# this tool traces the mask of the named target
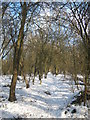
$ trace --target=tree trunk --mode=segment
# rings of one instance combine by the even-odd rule
[[[41,79],[42,75],[40,73],[39,76],[40,84],[42,84],[42,80]]]
[[[87,95],[87,76],[85,76],[85,86],[84,95],[85,93],[84,98],[84,107],[86,105]]]
[[[13,75],[11,83],[10,92],[9,97],[9,101],[11,101],[11,102],[16,100],[15,91],[17,79],[19,66],[18,66],[17,62],[18,64],[18,52],[17,47],[14,48],[14,52],[13,65]]]
[[[25,82],[26,86],[26,88],[29,88],[29,82],[26,78],[26,76],[24,70],[24,58],[22,58],[21,67],[21,75],[23,78]],[[30,78],[29,77],[29,79],[30,79]]]
[[[86,105],[87,95],[88,87],[87,89],[87,84],[89,81],[90,69],[90,50],[89,52],[90,48],[90,45],[88,41],[88,46],[87,53],[88,53],[86,57],[86,69],[85,73],[86,71],[85,78],[85,86],[84,93],[85,91],[84,101],[84,105]],[[90,39],[89,38],[89,40],[90,40]]]
[[[46,62],[45,63],[45,68],[44,72],[45,76],[43,77],[47,78],[47,71],[48,73]]]
[[[19,33],[18,39],[14,47],[15,51],[14,53],[13,68],[13,76],[10,89],[9,100],[10,101],[12,102],[16,100],[15,91],[17,79],[18,74],[19,66],[21,55],[22,50],[21,50],[23,45],[24,31],[24,27],[27,14],[27,10],[26,3],[25,1],[22,6],[22,14],[21,27]]]
[[[17,70],[15,69],[13,73],[13,76],[10,89],[9,101],[13,102],[14,101],[16,100],[15,91],[17,79]]]
[[[24,74],[24,79],[26,84],[26,88],[29,88],[29,81],[27,80],[25,75]]]

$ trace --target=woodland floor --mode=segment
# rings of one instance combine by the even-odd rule
[[[67,75],[65,79],[63,74],[60,74],[56,76],[53,75],[49,72],[46,79],[43,77],[41,86],[39,81],[38,76],[35,78],[35,83],[33,86],[32,81],[31,79],[30,84],[30,88],[26,89],[25,84],[22,80],[17,81],[16,92],[17,101],[13,102],[9,102],[8,100],[9,94],[10,85],[11,81],[11,75],[6,75],[0,76],[0,115],[0,119],[3,118],[87,118],[88,116],[88,108],[85,106],[83,106],[83,102],[81,105],[71,104],[75,99],[75,97],[80,91],[84,89],[84,86],[80,85],[79,86],[79,90],[77,90],[77,86],[74,83],[70,75]],[[28,80],[28,75],[27,78]],[[74,94],[73,92],[74,89]]]

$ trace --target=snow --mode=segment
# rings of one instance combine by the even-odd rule
[[[78,106],[80,105],[77,106],[73,105],[69,108],[68,106],[65,112],[65,110],[62,112],[61,117],[65,116],[63,117],[65,118],[85,118],[85,116],[88,116],[88,111],[86,106]],[[77,113],[72,113],[72,112],[75,108],[76,112]],[[65,113],[66,112],[66,115]]]
[[[77,77],[83,80],[83,76],[79,74],[78,73]]]
[[[10,87],[9,89],[9,87],[11,80],[12,76],[7,76],[9,75],[4,76],[0,76],[0,114],[0,118],[39,118],[84,118],[88,116],[87,112],[88,108],[82,105],[81,106],[77,105],[77,106],[69,104],[72,102],[72,101],[75,95],[79,93],[82,87],[82,86],[79,85],[80,90],[77,90],[77,87],[71,79],[71,76],[67,75],[65,79],[63,74],[60,74],[56,76],[53,75],[49,72],[47,76],[47,79],[43,78],[42,79],[42,83],[40,86],[40,82],[37,75],[37,77],[35,77],[35,83],[33,86],[32,81],[31,79],[30,84],[30,88],[26,89],[25,84],[22,80],[17,81],[16,92],[17,101],[13,102],[9,102],[8,100]],[[73,108],[74,109],[76,109],[76,113],[72,113]],[[73,92],[72,88],[73,90],[74,88],[74,94]],[[19,78],[21,78],[20,75]],[[72,86],[73,83],[73,88]],[[51,94],[46,94],[49,93]],[[68,112],[65,112],[66,111]]]

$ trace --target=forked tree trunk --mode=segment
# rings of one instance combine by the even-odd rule
[[[18,74],[19,66],[21,55],[22,50],[20,49],[22,49],[24,34],[23,35],[24,31],[24,27],[27,14],[27,6],[25,1],[22,6],[22,14],[21,27],[19,33],[18,39],[14,47],[15,49],[14,55],[13,66],[13,77],[11,83],[10,92],[9,97],[9,101],[13,102],[14,101],[16,100],[15,91],[17,79]]]

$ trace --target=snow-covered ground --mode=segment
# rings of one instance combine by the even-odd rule
[[[81,89],[77,90],[77,88],[69,75],[64,78],[63,74],[60,74],[56,76],[54,76],[49,72],[47,76],[47,79],[43,78],[42,80],[42,84],[41,85],[39,84],[40,82],[36,76],[35,80],[35,84],[33,85],[31,80],[30,84],[30,88],[28,89],[25,88],[25,83],[24,83],[21,81],[17,81],[16,92],[17,101],[13,102],[9,102],[8,100],[9,94],[9,87],[11,80],[11,76],[0,76],[0,118],[39,118],[86,118],[88,115],[88,108],[82,105],[81,106],[77,105],[78,106],[69,104],[72,102],[72,101],[75,95],[82,89],[83,89],[80,85],[79,88]],[[73,90],[74,88],[74,92],[73,94]]]

